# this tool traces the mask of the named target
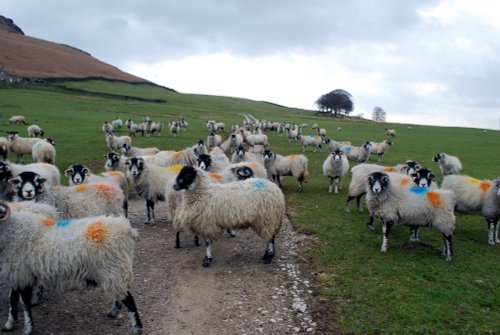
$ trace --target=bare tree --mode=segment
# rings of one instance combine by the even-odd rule
[[[381,107],[377,106],[376,105],[373,109],[372,116],[372,120],[378,122],[385,122],[386,120],[386,112]]]

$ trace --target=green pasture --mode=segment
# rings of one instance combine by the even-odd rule
[[[443,243],[440,233],[431,229],[422,229],[420,242],[410,242],[408,228],[398,225],[392,230],[387,254],[380,253],[381,236],[379,223],[375,234],[366,228],[367,212],[359,213],[352,204],[350,213],[342,211],[350,178],[343,181],[344,189],[338,194],[328,194],[328,179],[322,175],[321,165],[327,156],[327,148],[321,152],[307,151],[310,176],[302,193],[296,193],[297,182],[286,177],[283,183],[294,225],[299,231],[319,237],[307,257],[313,260],[314,272],[306,275],[314,280],[319,303],[312,307],[321,334],[500,334],[500,246],[487,245],[487,225],[481,217],[458,215],[454,241],[455,261],[446,263],[440,255]],[[500,131],[412,125],[411,129],[402,124],[379,124],[353,119],[338,119],[318,116],[312,111],[290,109],[267,103],[234,98],[184,94],[148,85],[133,85],[100,81],[57,83],[58,86],[95,92],[151,99],[164,99],[166,103],[143,102],[131,99],[106,98],[71,92],[55,86],[0,89],[0,131],[18,130],[22,136],[27,136],[26,125],[8,125],[9,116],[20,114],[25,115],[29,123],[36,123],[46,131],[46,136],[56,137],[57,165],[62,170],[75,163],[86,163],[99,173],[104,165],[103,155],[108,151],[101,128],[103,121],[112,121],[116,116],[140,122],[145,114],[164,123],[182,116],[189,122],[188,129],[174,138],[167,129],[159,136],[133,138],[133,145],[144,147],[156,146],[161,149],[183,149],[194,144],[197,139],[207,137],[206,120],[213,119],[227,123],[226,136],[231,123],[243,123],[242,113],[251,114],[258,118],[281,122],[316,124],[326,129],[329,137],[336,140],[347,140],[358,146],[366,140],[383,141],[385,127],[395,128],[397,132],[393,145],[384,157],[382,164],[391,166],[412,159],[431,169],[441,178],[438,166],[431,159],[437,152],[445,152],[460,157],[465,173],[480,179],[500,178]],[[301,145],[271,132],[269,138],[273,150],[282,154],[302,153]],[[125,128],[116,135],[128,134]],[[313,133],[307,127],[305,133]]]

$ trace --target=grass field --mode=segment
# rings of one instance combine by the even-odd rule
[[[450,264],[441,259],[442,238],[436,230],[422,229],[420,243],[409,242],[408,228],[396,226],[392,231],[388,253],[379,253],[381,238],[379,224],[376,235],[366,228],[367,214],[352,209],[351,214],[343,211],[349,179],[344,180],[344,190],[339,194],[329,194],[327,177],[322,176],[321,165],[327,155],[326,149],[321,152],[308,151],[310,177],[301,194],[296,192],[296,181],[284,179],[284,191],[294,210],[293,224],[301,231],[318,236],[320,240],[309,256],[314,260],[318,294],[328,302],[319,304],[318,322],[326,325],[321,331],[326,334],[333,332],[351,334],[500,334],[500,246],[488,246],[486,224],[481,217],[458,215],[454,246],[455,260]],[[101,127],[104,120],[111,121],[117,116],[139,122],[145,114],[164,123],[183,115],[189,123],[188,130],[174,138],[167,131],[159,136],[133,138],[134,146],[156,146],[162,149],[182,149],[207,136],[206,120],[213,119],[224,122],[228,127],[234,122],[242,124],[244,113],[278,122],[319,123],[334,140],[349,140],[356,146],[367,140],[383,141],[385,124],[319,117],[310,111],[283,108],[272,104],[241,99],[176,93],[156,87],[94,81],[62,83],[65,87],[152,99],[164,99],[168,103],[149,103],[132,100],[110,99],[65,92],[56,87],[0,89],[0,130],[19,130],[22,136],[27,136],[26,126],[8,125],[8,117],[17,114],[25,115],[29,123],[36,123],[57,141],[57,165],[62,171],[75,162],[86,163],[101,171],[107,149]],[[437,164],[431,160],[438,151],[460,156],[466,174],[482,179],[500,178],[500,132],[475,129],[421,126],[415,125],[409,131],[406,125],[390,124],[397,132],[394,144],[383,159],[383,165],[395,165],[410,158],[431,169],[441,178]],[[273,133],[269,135],[272,149],[281,154],[301,153],[301,146]],[[127,134],[125,129],[118,134]],[[340,125],[342,132],[336,130]]]

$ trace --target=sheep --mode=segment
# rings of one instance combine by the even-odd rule
[[[227,157],[224,153],[221,148],[215,147],[217,148],[212,149],[208,155],[203,154],[198,156],[197,161],[197,166],[206,171],[215,172],[219,172],[226,168],[230,163],[229,159]]]
[[[135,137],[137,132],[141,133],[142,136],[144,136],[145,131],[144,124],[137,124],[133,122],[133,121],[129,119],[130,123],[129,130],[129,136],[132,137],[132,136]]]
[[[308,160],[306,156],[302,155],[297,155],[283,156],[273,152],[270,150],[265,150],[263,154],[264,164],[269,177],[281,187],[280,176],[292,176],[298,180],[298,192],[303,192],[303,187],[302,183],[308,178],[309,174],[307,167],[308,167]]]
[[[352,142],[348,141],[335,141],[327,137],[323,139],[323,143],[327,145],[331,154],[333,152],[336,150],[340,150],[342,146],[350,146]]]
[[[180,126],[177,121],[173,121],[169,126],[170,131],[173,136],[176,137],[180,129]]]
[[[103,216],[91,217],[82,219],[57,221],[25,210],[19,212],[11,211],[7,203],[0,202],[0,236],[2,247],[0,251],[0,266],[7,282],[11,287],[9,301],[10,305],[8,318],[3,331],[12,331],[17,320],[17,303],[20,297],[23,304],[24,316],[24,327],[23,334],[33,334],[34,328],[31,311],[32,286],[37,283],[60,289],[71,287],[86,287],[90,281],[103,289],[114,301],[109,317],[115,318],[118,314],[122,304],[127,308],[134,333],[142,333],[143,326],[133,297],[129,290],[133,277],[132,266],[137,232],[126,218]]]
[[[42,139],[36,138],[24,138],[19,136],[17,131],[8,131],[9,149],[12,153],[16,154],[16,158],[17,158],[16,162],[18,163],[22,160],[24,163],[23,156],[26,154],[31,154],[34,143]]]
[[[161,151],[158,148],[154,147],[147,148],[133,147],[126,143],[123,143],[122,147],[121,148],[122,154],[127,157],[155,155]]]
[[[25,117],[26,116],[18,115],[14,115],[16,116],[12,116],[9,120],[9,123],[12,124],[17,124],[19,123],[26,124]]]
[[[262,156],[247,151],[243,145],[240,145],[235,152],[231,157],[231,162],[232,164],[242,162],[252,162],[263,163]]]
[[[193,166],[196,165],[199,154],[206,154],[207,152],[203,145],[195,145],[194,147],[190,147],[185,149],[181,151],[161,151],[155,156],[164,162],[163,166],[178,165],[189,165]]]
[[[380,162],[381,161],[384,154],[390,147],[392,145],[392,141],[390,140],[385,140],[379,143],[375,142],[370,142],[371,148],[371,154],[379,156],[378,157],[378,162]]]
[[[318,124],[316,122],[311,128],[317,131],[318,135],[322,137],[322,138],[326,137],[326,129],[324,128],[320,128]]]
[[[4,137],[0,137],[0,155],[2,156],[3,160],[7,160],[8,159],[9,147],[10,146],[9,143],[8,139]]]
[[[225,126],[225,124],[221,122],[216,122],[212,120],[208,121],[207,122],[207,128],[208,128],[210,132],[218,132],[219,130],[224,132]]]
[[[211,184],[203,171],[193,167],[185,166],[181,170],[175,180],[174,191],[183,191],[183,197],[175,216],[176,225],[183,230],[187,230],[206,239],[206,255],[201,264],[205,267],[209,267],[213,259],[212,250],[213,241],[217,240],[226,229],[236,229],[251,228],[259,236],[268,241],[265,253],[262,259],[268,265],[275,256],[275,237],[280,231],[282,223],[286,219],[285,212],[285,198],[279,187],[265,179],[252,178],[238,182],[223,184]]]
[[[32,138],[40,137],[44,135],[44,130],[37,125],[36,124],[32,124],[34,125],[31,125],[27,128],[28,136]]]
[[[220,146],[222,142],[222,137],[214,132],[212,132],[208,135],[206,143],[209,149]]]
[[[315,153],[318,149],[322,152],[322,140],[320,136],[316,136],[312,134],[308,136],[300,135],[297,136],[297,140],[301,140],[300,141],[303,147],[303,152],[305,152],[307,146],[312,146],[314,147],[314,151]]]
[[[119,149],[123,147],[123,144],[127,144],[130,146],[132,145],[132,141],[130,136],[118,136],[120,137],[115,136],[112,132],[108,132],[106,135],[105,139],[108,146],[111,150],[117,152],[115,151],[121,150]]]
[[[365,142],[361,147],[352,146],[350,145],[342,146],[341,149],[344,153],[346,155],[347,159],[355,162],[362,163],[368,160],[371,150],[371,146],[369,142]]]
[[[128,218],[128,182],[125,176],[125,174],[119,171],[111,171],[102,173],[97,175],[92,173],[88,167],[84,165],[80,164],[73,164],[64,171],[64,175],[68,178],[70,186],[79,185],[79,184],[96,183],[110,182],[114,183],[119,186],[123,193],[124,197],[123,205],[124,215]]]
[[[387,137],[395,137],[396,135],[396,130],[392,129],[385,128],[385,133]]]
[[[443,180],[441,188],[452,190],[456,196],[456,210],[461,213],[470,214],[480,214],[485,218],[488,225],[488,244],[493,245],[500,242],[498,234],[498,225],[500,217],[500,178],[493,180],[479,180],[468,176],[460,175],[446,175]]]
[[[20,165],[12,163],[6,162],[0,162],[0,188],[3,192],[3,197],[0,199],[10,200],[10,197],[8,195],[12,187],[8,181],[13,178],[16,177],[23,172],[29,171],[34,172],[46,179],[45,186],[46,189],[49,189],[53,186],[60,186],[60,174],[59,169],[55,165],[44,163],[35,163],[24,165]]]
[[[348,196],[343,209],[348,212],[350,211],[350,202],[356,198],[358,211],[362,212],[361,198],[365,193],[367,176],[374,172],[396,172],[402,174],[409,175],[413,174],[421,168],[420,164],[414,161],[408,160],[403,164],[399,164],[394,167],[388,167],[372,164],[363,163],[356,166],[351,169],[352,178],[349,187]]]
[[[188,126],[188,122],[186,121],[184,117],[181,117],[179,121],[179,124],[181,128],[185,131]]]
[[[222,148],[225,153],[234,153],[236,150],[243,142],[244,137],[243,136],[240,132],[235,132],[237,133],[232,133],[228,138],[228,139],[221,143],[220,147]]]
[[[146,204],[147,220],[144,224],[152,225],[156,224],[155,219],[154,206],[157,201],[165,201],[166,197],[165,192],[165,186],[169,181],[177,176],[179,170],[178,165],[173,165],[168,168],[164,168],[145,162],[143,158],[136,157],[126,159],[125,164],[127,169],[127,173],[137,194],[146,200]]]
[[[48,138],[48,139],[36,142],[32,148],[32,156],[35,161],[39,163],[55,164],[56,152],[55,146],[55,142],[53,138]]]
[[[45,187],[46,179],[42,177],[38,174],[30,171],[26,171],[11,179],[9,181],[15,188],[17,199],[24,201],[34,201],[48,204],[56,207],[60,214],[60,218],[79,218],[86,217],[90,215],[113,215],[117,216],[124,215],[124,195],[119,186],[114,183],[91,183],[72,186],[53,186],[49,191]]]
[[[445,153],[438,153],[433,157],[433,161],[438,163],[439,167],[441,171],[444,176],[451,175],[459,175],[462,169],[462,165],[458,157],[452,156]]]
[[[328,192],[331,194],[334,188],[334,193],[338,193],[338,189],[342,190],[342,179],[344,175],[348,172],[349,168],[349,163],[347,158],[341,150],[337,150],[328,155],[322,166],[323,171],[323,175],[329,178],[329,188]]]
[[[111,122],[112,128],[111,132],[112,131],[116,129],[121,129],[123,125],[123,122],[121,118],[117,117]]]
[[[405,180],[406,177],[396,173],[389,173],[375,172],[370,174],[367,180],[366,193],[367,207],[373,215],[378,217],[382,220],[383,240],[381,248],[381,252],[386,252],[388,248],[388,239],[391,228],[395,224],[400,224],[407,225],[411,227],[418,226],[432,226],[442,233],[444,242],[444,249],[443,254],[447,262],[453,260],[453,233],[455,225],[455,216],[454,212],[455,200],[455,196],[453,192],[449,190],[438,189],[432,190],[428,188],[410,188],[405,185],[400,186],[400,180]]]
[[[246,143],[250,145],[251,146],[257,145],[261,145],[267,148],[268,146],[269,148],[269,143],[267,135],[263,134],[257,134],[253,135],[250,135],[246,137],[243,139],[243,143]]]
[[[104,155],[105,161],[104,170],[108,172],[115,171],[126,173],[127,167],[126,169],[125,163],[128,157],[122,155],[121,156],[114,152],[110,152]],[[160,166],[167,166],[167,164],[163,158],[159,157],[158,158],[158,154],[156,155],[142,156],[137,156],[143,158],[146,162]]]
[[[114,128],[112,124],[107,121],[104,121],[102,127],[102,131],[106,134],[110,133],[114,131]]]

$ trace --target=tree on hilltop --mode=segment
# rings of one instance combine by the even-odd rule
[[[354,105],[352,99],[352,95],[348,92],[344,90],[340,89],[336,89],[319,97],[315,103],[317,105],[320,112],[328,113],[336,117],[343,114],[347,115],[354,110]]]
[[[379,107],[380,106],[375,106],[373,109],[372,116],[372,120],[376,122],[385,122],[386,120],[386,113],[383,108]]]

